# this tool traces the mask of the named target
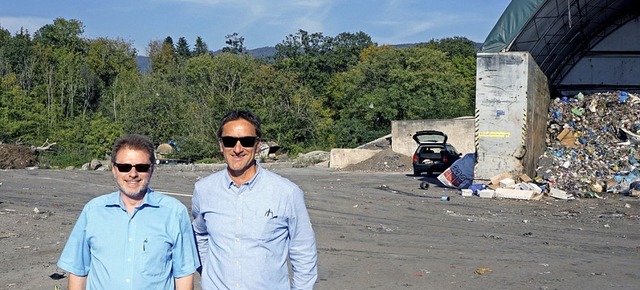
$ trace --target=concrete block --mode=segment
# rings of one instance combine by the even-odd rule
[[[335,169],[339,169],[344,168],[352,164],[356,164],[370,158],[382,150],[355,149],[343,149],[337,148],[331,150],[330,155],[330,160],[329,167]]]
[[[515,181],[511,178],[507,178],[500,180],[500,187],[503,188],[514,188],[515,184]]]
[[[477,165],[474,171],[474,180],[486,180],[501,172],[510,172],[515,178],[524,172],[529,176],[535,176],[538,159],[545,151],[545,138],[547,131],[547,117],[551,96],[546,76],[531,54],[525,51],[515,51],[499,53],[478,53],[476,59],[476,133]]]
[[[572,199],[573,197],[573,196],[568,194],[564,191],[556,188],[550,188],[549,196],[560,199]]]
[[[495,194],[495,191],[491,189],[486,189],[478,191],[478,195],[482,198],[494,198]]]
[[[542,193],[542,190],[537,184],[529,182],[526,184],[529,186],[530,190],[531,190],[536,194]]]
[[[473,196],[473,191],[470,189],[461,189],[461,193],[463,197],[469,197]]]
[[[530,190],[523,190],[504,188],[499,188],[495,190],[495,196],[498,198],[520,199],[529,200],[533,198],[534,192]]]

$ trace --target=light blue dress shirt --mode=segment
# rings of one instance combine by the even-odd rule
[[[258,171],[252,180],[238,187],[231,180],[226,170],[221,170],[202,179],[195,184],[192,209],[194,231],[203,266],[201,285],[204,290],[219,289],[243,289],[247,290],[266,289],[272,290],[299,289],[312,289],[317,278],[317,256],[315,236],[304,201],[304,195],[299,187],[285,178],[264,169],[258,163]],[[292,279],[290,283],[287,257],[292,265]]]
[[[192,228],[186,207],[176,199],[150,190],[146,193],[140,206],[130,215],[123,204],[119,192],[103,195],[95,198],[86,204],[74,227],[57,264],[61,268],[78,276],[87,276],[87,289],[174,289],[175,279],[192,274],[200,266]]]

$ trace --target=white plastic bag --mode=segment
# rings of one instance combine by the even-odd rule
[[[445,186],[460,189],[468,188],[473,182],[475,161],[476,159],[475,153],[468,153],[460,159],[456,161],[447,169],[436,178],[445,185]]]

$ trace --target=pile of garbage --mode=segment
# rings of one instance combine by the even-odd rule
[[[586,95],[580,93],[572,97],[565,97],[554,99],[549,107],[546,143],[547,149],[538,162],[536,182],[540,184],[548,184],[549,187],[558,188],[577,197],[600,197],[604,193],[612,193],[636,196],[640,194],[640,176],[638,167],[640,167],[640,97],[636,94],[620,91],[618,92],[605,92]]]

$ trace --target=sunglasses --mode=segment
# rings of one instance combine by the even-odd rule
[[[235,147],[235,146],[239,140],[240,144],[244,147],[253,147],[259,138],[255,136],[238,137],[222,136],[221,139],[223,146],[228,148]]]
[[[125,164],[115,163],[114,162],[115,167],[121,172],[125,173],[126,172],[130,172],[131,169],[135,167],[136,171],[139,172],[147,172],[151,169],[151,164],[134,164],[136,165],[129,164],[123,163]]]

